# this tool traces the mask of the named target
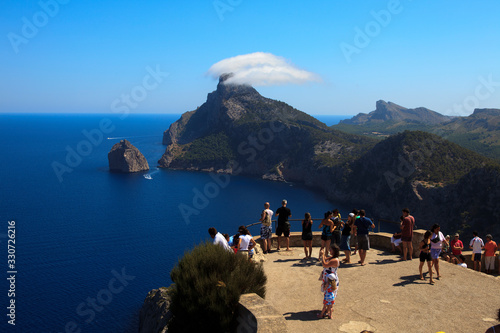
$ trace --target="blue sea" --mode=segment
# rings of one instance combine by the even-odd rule
[[[212,226],[224,233],[234,234],[239,226],[257,222],[265,201],[269,201],[273,210],[278,208],[282,199],[287,198],[294,218],[302,218],[307,211],[319,219],[325,211],[337,207],[344,217],[352,209],[326,200],[323,194],[297,184],[274,182],[240,176],[216,176],[206,173],[157,169],[157,160],[163,155],[162,134],[180,115],[132,114],[127,116],[94,114],[2,114],[0,118],[0,178],[0,252],[3,256],[2,272],[0,332],[137,332],[139,310],[149,290],[171,284],[169,272],[183,253],[202,241],[209,240],[208,228]],[[150,172],[130,174],[117,174],[108,172],[107,152],[121,139],[127,139],[144,154],[150,166]],[[8,324],[10,309],[12,300],[15,306],[15,326]],[[343,118],[322,120],[330,125]],[[259,234],[258,226],[249,228],[253,235]],[[300,231],[299,223],[294,223],[291,230]],[[9,258],[8,240],[15,236],[11,246]]]

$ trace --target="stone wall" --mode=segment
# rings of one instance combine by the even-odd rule
[[[263,333],[286,333],[287,331],[286,321],[282,315],[264,299],[254,293],[244,294],[240,297],[238,312],[239,310],[237,333],[252,333],[256,332]]]
[[[390,250],[392,249],[391,243],[390,239],[391,239],[392,234],[382,232],[378,233],[371,232],[369,235],[370,241],[371,246],[381,249]],[[419,252],[419,244],[423,237],[425,230],[420,229],[414,230],[413,245],[413,255],[414,257],[418,256]],[[290,247],[303,247],[303,242],[301,238],[301,232],[290,232]],[[313,233],[313,247],[321,247],[321,233],[322,232],[318,231]],[[273,249],[277,246],[277,236],[273,235],[271,239]],[[254,236],[255,241],[262,245],[262,241],[259,236]],[[285,247],[285,241],[283,236],[281,242],[281,247]],[[351,241],[352,246],[355,244]]]
[[[286,333],[287,329],[286,322],[284,318],[277,310],[261,297],[254,293],[240,295],[238,309],[239,315],[237,319],[238,325],[236,332],[241,333]],[[172,315],[169,309],[170,302],[169,289],[163,287],[149,292],[140,311],[139,318],[139,332],[148,333],[152,332],[167,333],[167,325]]]

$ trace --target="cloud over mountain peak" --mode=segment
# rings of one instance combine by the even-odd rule
[[[320,77],[316,74],[299,68],[283,57],[277,56],[270,53],[258,52],[247,54],[224,59],[212,65],[208,71],[209,75],[217,79],[221,74],[232,73],[233,75],[225,81],[225,84],[248,84],[254,86],[267,86],[291,84],[303,84],[309,82],[321,82]]]

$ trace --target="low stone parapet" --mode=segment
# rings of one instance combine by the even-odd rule
[[[370,242],[371,246],[381,249],[392,250],[391,241],[392,234],[383,232],[376,233],[372,232],[369,234]],[[414,235],[412,243],[413,245],[413,257],[417,257],[419,254],[419,244],[423,237],[425,230],[419,229],[414,231]],[[301,237],[301,232],[291,232],[289,241],[290,247],[303,247],[303,241]],[[312,247],[321,247],[321,233],[322,232],[318,231],[313,233],[313,238]],[[273,235],[271,239],[271,244],[273,248],[277,248],[277,236]],[[262,246],[263,243],[259,235],[253,238]],[[280,248],[286,247],[285,243],[285,239],[286,238],[282,237]]]
[[[272,306],[265,300],[253,292],[248,294],[244,294],[240,296],[238,311],[239,311],[237,332],[252,333],[256,332],[261,333],[286,333],[287,329],[286,322],[283,316]]]

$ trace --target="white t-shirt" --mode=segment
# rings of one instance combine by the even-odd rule
[[[474,254],[479,253],[481,253],[482,248],[484,245],[483,240],[480,238],[476,236],[470,242],[469,246],[472,246],[473,248],[473,252]]]
[[[431,249],[440,249],[442,248],[442,244],[445,239],[445,238],[441,231],[440,230],[438,234],[433,233],[431,237],[431,245]],[[439,241],[435,242],[437,243],[432,242],[432,240],[434,240],[435,239],[439,237]]]
[[[219,245],[226,249],[227,250],[231,250],[231,249],[228,244],[226,240],[223,235],[219,232],[215,235],[213,242],[213,244]]]
[[[402,242],[401,238],[395,239],[392,235],[391,240],[391,244],[392,242],[395,246],[399,246]]]
[[[248,250],[249,245],[252,238],[252,236],[248,235],[240,235],[239,237],[240,239],[239,250],[244,250],[244,251]]]

